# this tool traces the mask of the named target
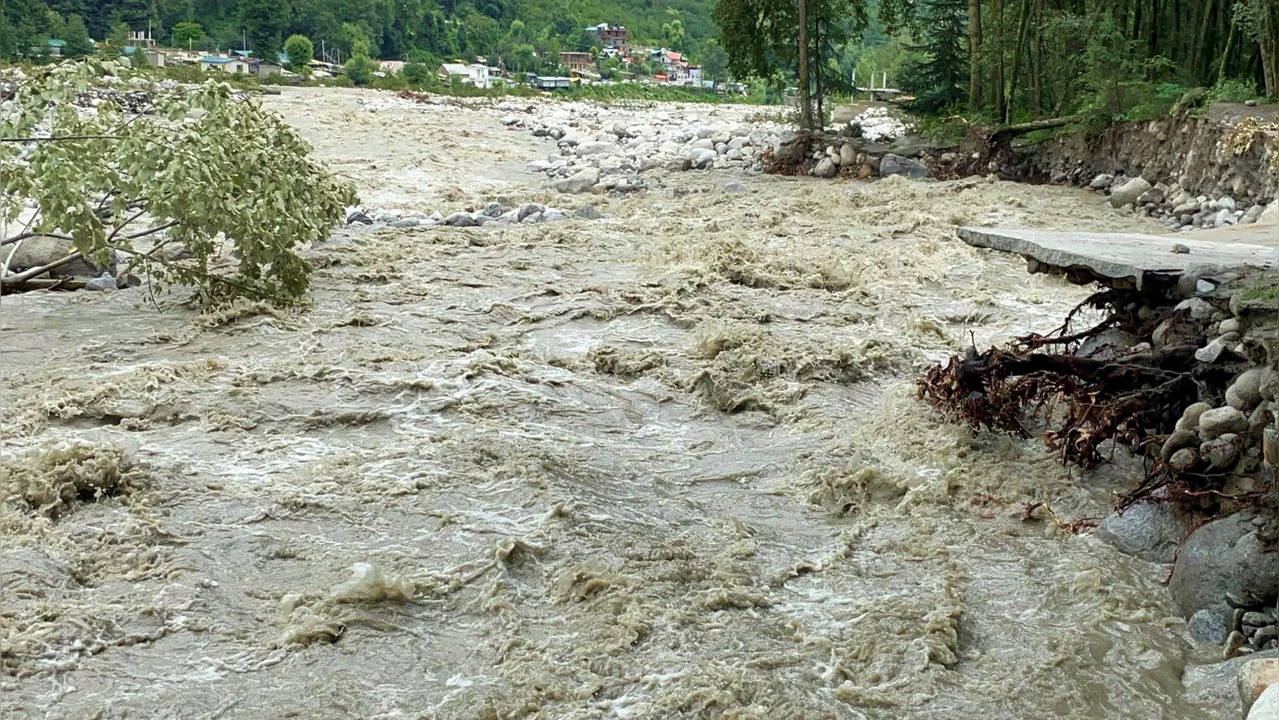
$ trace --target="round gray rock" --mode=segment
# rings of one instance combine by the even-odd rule
[[[1191,534],[1178,554],[1169,586],[1174,601],[1183,614],[1188,617],[1205,608],[1225,611],[1228,596],[1233,602],[1251,606],[1273,601],[1279,592],[1279,548],[1265,546],[1257,536],[1253,512],[1244,511],[1206,524]]]
[[[1097,535],[1121,551],[1153,562],[1168,563],[1174,560],[1178,546],[1191,526],[1191,521],[1170,503],[1162,502],[1142,502],[1127,508],[1122,514],[1114,513],[1104,518],[1095,531]]]

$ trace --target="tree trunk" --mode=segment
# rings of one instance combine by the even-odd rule
[[[809,51],[807,17],[807,0],[798,0],[798,50],[799,54],[798,63],[798,88],[800,108],[800,124],[802,129],[811,130],[813,126],[812,104],[809,83]]]
[[[1016,90],[1022,59],[1027,52],[1028,30],[1028,24],[1031,7],[1031,0],[1022,0],[1019,23],[1017,45],[1014,55],[1012,72],[1009,79],[1008,102],[1002,121],[1006,124],[1011,122],[1012,109],[1015,104]]]
[[[1260,51],[1266,95],[1273,98],[1279,97],[1279,0],[1270,0],[1261,14],[1261,21],[1258,30]]]
[[[816,111],[814,121],[818,129],[824,128],[824,103],[823,70],[824,65],[821,44],[821,20],[819,15],[814,24],[814,81],[816,97]]]
[[[1207,37],[1211,19],[1214,14],[1213,2],[1205,3],[1198,36],[1193,45],[1192,68],[1202,78],[1207,76],[1208,69],[1204,64],[1204,58],[1206,54],[1207,42]]]
[[[992,83],[994,90],[994,108],[996,117],[1002,120],[1006,116],[1005,81],[1005,63],[1003,0],[994,0],[993,6],[995,29],[995,53]]]
[[[968,0],[968,27],[969,79],[969,104],[970,110],[977,110],[982,104],[981,63],[980,57],[982,42],[981,13],[981,0]]]
[[[1042,117],[1043,112],[1042,108],[1043,102],[1042,98],[1043,86],[1043,42],[1044,0],[1037,0],[1035,14],[1035,40],[1033,52],[1031,56],[1032,78],[1032,112],[1036,119]]]
[[[1234,40],[1237,22],[1232,18],[1226,44],[1222,56],[1217,77],[1217,84],[1220,85],[1225,78],[1228,59]]]

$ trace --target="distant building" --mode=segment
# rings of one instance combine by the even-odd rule
[[[251,64],[253,71],[259,79],[264,79],[273,74],[284,74],[284,62],[274,62],[263,60]]]
[[[133,47],[154,48],[156,44],[151,35],[150,30],[131,31],[128,45]]]
[[[122,49],[121,54],[132,59],[139,50],[145,55],[147,64],[154,67],[165,67],[168,63],[167,52],[144,46],[127,46]]]
[[[561,52],[559,57],[561,65],[568,68],[570,71],[587,72],[594,71],[595,65],[594,59],[591,53],[587,52]]]
[[[547,76],[541,76],[530,74],[529,79],[529,84],[538,89],[546,90],[567,89],[572,86],[572,81],[569,77]]]
[[[43,52],[51,56],[62,56],[66,43],[64,40],[58,39],[47,39]],[[40,49],[36,49],[36,54],[39,54]]]
[[[681,53],[662,48],[651,50],[650,58],[660,63],[664,69],[663,75],[667,76],[670,81],[681,80],[689,76],[689,64]]]
[[[619,49],[625,51],[629,40],[629,33],[626,27],[609,25],[608,23],[602,23],[598,25],[586,28],[585,33],[597,40],[602,47]]]
[[[250,63],[244,58],[235,56],[207,55],[200,59],[200,69],[208,71],[214,70],[236,74],[253,72]]]
[[[479,63],[466,64],[458,63],[445,63],[437,70],[437,74],[443,81],[450,82],[455,79],[465,84],[469,84],[478,88],[489,88],[491,85],[489,69],[487,65]]]

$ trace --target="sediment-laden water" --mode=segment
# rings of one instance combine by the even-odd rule
[[[1073,477],[1035,441],[1017,441],[953,427],[912,396],[919,369],[967,347],[1053,327],[1087,292],[954,240],[954,223],[1151,231],[1153,222],[1120,215],[1087,192],[986,181],[853,183],[705,172],[648,175],[648,191],[623,197],[556,196],[524,164],[555,149],[553,143],[503,129],[496,110],[378,101],[355,91],[290,90],[266,103],[300,128],[329,165],[358,183],[366,204],[446,213],[495,201],[593,202],[606,219],[508,227],[342,230],[317,249],[312,308],[283,314],[250,305],[204,317],[168,300],[153,308],[143,292],[9,295],[0,306],[2,479],[29,492],[0,511],[0,708],[4,717],[713,718],[1218,718],[1227,710],[1183,688],[1182,672],[1197,656],[1161,585],[1167,569],[1120,555],[1090,535],[1063,533],[1044,510],[1024,519],[1027,503],[1046,502],[1062,521],[1102,515],[1132,466]]]

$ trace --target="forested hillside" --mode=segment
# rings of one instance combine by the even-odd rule
[[[79,16],[93,39],[104,40],[121,21],[139,30],[151,25],[158,41],[215,48],[240,47],[243,41],[264,56],[281,48],[285,38],[296,33],[311,37],[315,45],[348,54],[363,42],[375,57],[393,59],[425,54],[435,59],[482,56],[494,57],[520,50],[552,55],[561,50],[584,49],[583,28],[603,22],[628,26],[636,43],[669,46],[695,54],[716,31],[710,19],[711,0],[47,0],[0,0],[0,54],[11,56],[52,29],[47,16],[51,9],[65,21]],[[178,29],[181,23],[198,23],[200,33],[194,37]]]

